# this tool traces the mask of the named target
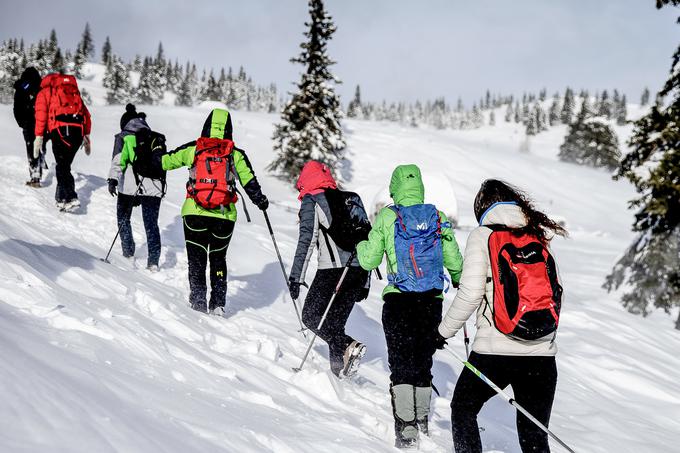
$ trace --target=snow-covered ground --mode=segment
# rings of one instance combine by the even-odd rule
[[[102,91],[96,78],[82,83],[93,97],[93,155],[78,154],[73,165],[82,207],[76,214],[61,214],[53,207],[54,175],[52,168],[42,189],[24,187],[27,171],[23,143],[9,106],[0,106],[0,186],[0,363],[0,452],[184,452],[188,451],[233,452],[392,452],[393,437],[385,346],[380,320],[382,282],[375,282],[371,298],[355,307],[348,325],[349,333],[367,344],[368,352],[355,383],[338,383],[327,373],[326,347],[318,343],[305,370],[297,374],[292,372],[307,344],[296,330],[297,323],[262,215],[253,207],[251,225],[241,215],[229,253],[229,317],[222,319],[196,313],[187,306],[187,269],[180,215],[186,170],[169,173],[169,191],[160,213],[163,247],[160,273],[145,271],[146,251],[140,213],[135,213],[133,223],[139,256],[134,263],[122,258],[117,244],[110,264],[101,262],[115,233],[115,200],[105,190],[109,159],[122,108],[101,106]],[[473,131],[439,131],[347,120],[350,165],[346,186],[372,201],[387,185],[395,164],[416,162],[441,185],[442,177],[450,181],[459,220],[457,238],[462,247],[475,224],[471,203],[483,178],[501,177],[530,191],[543,209],[565,221],[572,237],[554,241],[566,292],[559,337],[559,380],[551,428],[578,452],[678,452],[680,436],[680,332],[673,329],[673,320],[660,312],[644,319],[627,313],[600,285],[613,263],[632,238],[626,201],[635,195],[628,183],[612,181],[607,172],[564,164],[555,160],[565,129],[558,127],[533,139],[529,153],[518,152],[524,134],[521,126],[503,123]],[[270,211],[285,262],[290,266],[297,234],[297,202],[293,188],[263,171],[271,156],[272,115],[234,112],[235,140],[246,149],[272,202]],[[462,366],[443,350],[435,355],[434,382],[442,394],[433,401],[432,437],[422,443],[421,451],[451,452],[449,399]],[[184,108],[160,106],[143,108],[152,127],[166,135],[172,147],[196,138],[210,107]],[[485,451],[518,452],[512,408],[496,397],[483,409],[480,420]],[[452,347],[463,352],[462,340],[455,339]]]

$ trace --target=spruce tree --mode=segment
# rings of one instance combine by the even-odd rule
[[[560,121],[564,124],[570,124],[573,118],[574,111],[575,107],[574,93],[571,88],[567,87],[565,92],[563,105],[560,114]]]
[[[504,120],[509,123],[510,122],[512,121],[514,114],[514,113],[511,101],[510,103],[507,104]]]
[[[140,75],[139,84],[136,91],[137,103],[152,105],[158,103],[163,97],[164,83],[157,70],[157,65],[148,56],[144,61]]]
[[[618,139],[612,128],[604,122],[589,117],[589,106],[586,98],[582,104],[581,109],[575,122],[570,125],[564,142],[560,147],[559,159],[563,161],[595,167],[603,167],[613,171],[619,165],[620,155]]]
[[[555,93],[549,112],[549,116],[548,121],[550,126],[557,125],[560,120],[560,107],[559,103],[560,101],[558,93]]]
[[[607,90],[603,90],[598,107],[596,111],[599,116],[602,116],[608,119],[612,119],[612,105]]]
[[[616,112],[616,121],[618,125],[625,125],[627,122],[627,101],[625,93],[621,98]]]
[[[355,118],[360,119],[362,111],[362,104],[361,99],[360,86],[357,84],[354,97],[350,103],[348,104],[347,115],[348,118]]]
[[[175,99],[175,105],[189,107],[193,106],[194,102],[194,95],[197,83],[194,72],[187,61],[185,75],[178,89],[177,96]]]
[[[120,58],[114,55],[110,57],[103,80],[103,86],[107,88],[106,99],[108,105],[115,105],[125,104],[130,101],[131,97],[132,88],[129,71],[127,67]]]
[[[294,94],[282,112],[282,122],[276,125],[273,137],[276,156],[269,166],[270,170],[277,171],[289,179],[295,178],[304,164],[310,159],[319,160],[333,168],[342,160],[345,143],[340,122],[342,116],[339,99],[334,90],[333,84],[339,82],[329,69],[333,62],[326,53],[327,44],[336,29],[321,0],[309,0],[310,21],[306,25],[310,28],[304,33],[308,40],[300,45],[302,51],[300,55],[290,61],[306,66],[306,70],[298,84],[298,92]]]
[[[489,125],[491,126],[495,126],[496,122],[495,118],[495,114],[493,110],[491,110],[489,116]]]
[[[642,93],[641,98],[640,104],[641,106],[645,106],[649,104],[650,94],[649,88],[645,87]]]
[[[627,178],[634,184],[640,196],[631,203],[637,210],[633,230],[639,234],[604,282],[608,290],[616,289],[625,284],[626,291],[622,297],[622,303],[630,312],[646,315],[654,308],[662,309],[667,313],[680,305],[680,145],[680,47],[674,53],[670,76],[657,97],[660,101],[668,99],[668,103],[660,102],[651,107],[650,112],[634,123],[635,127],[628,144],[631,150],[623,159],[615,178]],[[676,319],[675,328],[680,330],[680,316]]]
[[[520,123],[521,121],[521,115],[519,102],[518,100],[515,104],[514,111],[514,122],[516,123]]]
[[[111,58],[112,47],[110,41],[109,36],[107,36],[104,43],[102,47],[101,56],[101,62],[106,65],[108,65]]]

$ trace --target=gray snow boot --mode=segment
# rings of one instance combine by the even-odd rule
[[[418,448],[418,428],[416,423],[415,400],[415,387],[409,384],[399,384],[397,385],[391,385],[390,389],[394,420],[395,420],[395,447],[402,449]]]
[[[432,391],[432,386],[426,387],[415,387],[415,416],[417,425],[420,432],[424,435],[429,435],[428,424]]]

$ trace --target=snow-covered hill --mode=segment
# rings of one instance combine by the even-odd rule
[[[54,173],[50,170],[45,189],[26,188],[27,167],[20,131],[15,127],[9,106],[0,106],[0,187],[0,381],[0,452],[184,452],[188,451],[233,452],[392,452],[393,437],[385,346],[380,320],[382,282],[375,282],[371,297],[356,307],[349,321],[349,333],[368,344],[368,354],[355,383],[337,383],[326,371],[326,348],[318,344],[307,368],[298,374],[292,372],[307,344],[296,330],[296,321],[261,213],[252,208],[253,224],[240,218],[229,253],[229,317],[222,319],[196,313],[187,306],[187,268],[179,210],[184,196],[185,170],[169,173],[169,193],[161,208],[162,251],[161,272],[154,274],[121,257],[117,245],[110,265],[101,261],[115,233],[115,201],[105,190],[110,154],[122,109],[99,104],[103,92],[96,77],[83,83],[93,97],[93,152],[90,158],[79,152],[74,165],[82,208],[75,214],[58,213],[53,205]],[[518,152],[524,129],[512,123],[470,131],[437,131],[347,120],[350,166],[345,172],[348,187],[359,192],[365,200],[379,199],[395,164],[415,162],[441,186],[443,177],[449,180],[459,218],[457,237],[462,247],[474,223],[472,200],[483,178],[501,177],[530,191],[545,210],[565,221],[572,237],[554,242],[567,292],[559,334],[559,380],[551,428],[579,452],[672,452],[680,445],[680,333],[663,313],[642,318],[626,313],[601,287],[604,277],[632,237],[626,201],[634,195],[629,184],[613,182],[606,172],[560,163],[555,158],[565,130],[557,128],[533,138],[530,153]],[[285,261],[290,264],[295,246],[297,201],[292,188],[263,171],[271,156],[272,115],[234,112],[235,140],[246,149],[272,202],[270,210]],[[422,444],[422,451],[451,451],[449,398],[462,367],[443,350],[435,356],[434,383],[443,395],[435,399],[432,438]],[[150,126],[166,134],[171,147],[196,138],[210,106],[193,108],[145,107]],[[487,451],[518,452],[512,407],[495,398],[481,413],[482,438]],[[145,242],[140,214],[133,216],[139,263],[145,263]],[[463,351],[462,341],[455,339],[454,348]]]

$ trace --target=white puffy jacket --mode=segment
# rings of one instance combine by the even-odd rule
[[[492,306],[494,287],[488,249],[488,240],[492,230],[484,225],[504,225],[510,227],[526,227],[526,218],[518,206],[510,204],[498,204],[490,209],[482,220],[482,225],[471,232],[465,249],[463,270],[459,288],[454,300],[439,326],[439,333],[446,338],[453,337],[462,327],[473,312],[477,311],[476,322],[477,331],[471,348],[479,354],[553,356],[558,352],[554,334],[534,341],[524,341],[512,339],[497,330],[493,323]]]

